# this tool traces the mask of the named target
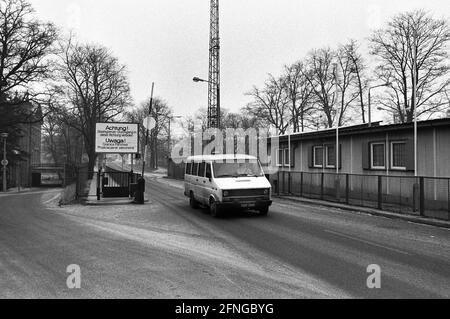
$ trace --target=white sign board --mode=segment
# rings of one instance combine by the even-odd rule
[[[95,143],[96,153],[117,154],[135,154],[139,153],[139,125],[130,123],[96,123],[96,145]]]

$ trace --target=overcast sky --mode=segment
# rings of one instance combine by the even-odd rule
[[[186,115],[207,104],[207,86],[203,83],[193,83],[193,76],[208,78],[209,0],[31,0],[39,18],[53,22],[65,31],[74,30],[80,40],[104,44],[128,67],[133,99],[138,104],[150,96],[151,83],[155,81],[155,94],[165,99],[174,110],[174,115]],[[262,85],[268,73],[279,74],[284,65],[303,58],[311,49],[327,46],[333,47],[352,38],[357,39],[366,47],[366,39],[374,28],[380,27],[391,17],[399,12],[422,7],[438,17],[450,17],[450,0],[339,0],[222,0],[220,4],[221,28],[222,107],[236,112],[250,101],[245,94],[255,85]]]

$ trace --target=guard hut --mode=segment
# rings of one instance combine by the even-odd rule
[[[139,154],[139,124],[135,123],[96,123],[96,142],[95,146],[97,154],[101,156],[112,155],[134,155]],[[123,170],[121,166],[113,163],[98,165],[97,178],[97,199],[106,198],[127,198],[134,197],[140,175],[133,172],[133,167],[129,170]]]

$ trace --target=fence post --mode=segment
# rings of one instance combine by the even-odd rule
[[[303,197],[303,186],[304,174],[305,173],[301,172],[300,181],[300,197]],[[449,182],[450,184],[450,179]],[[450,210],[450,205],[449,208]]]
[[[378,177],[378,209],[381,210],[382,210],[382,177],[380,174]]]
[[[322,201],[324,197],[324,174],[322,171],[321,176],[321,192],[320,197]]]
[[[424,177],[420,177],[420,216],[425,216],[425,198],[424,181]]]
[[[346,203],[348,206],[349,202],[349,195],[350,189],[349,184],[350,178],[349,174],[346,174]]]

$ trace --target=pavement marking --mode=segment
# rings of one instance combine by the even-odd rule
[[[385,249],[402,254],[410,256],[411,254],[407,252],[394,248],[386,246],[369,241],[355,237],[337,232],[329,230],[323,230],[328,233],[329,233],[346,238],[361,242],[366,244]]]

